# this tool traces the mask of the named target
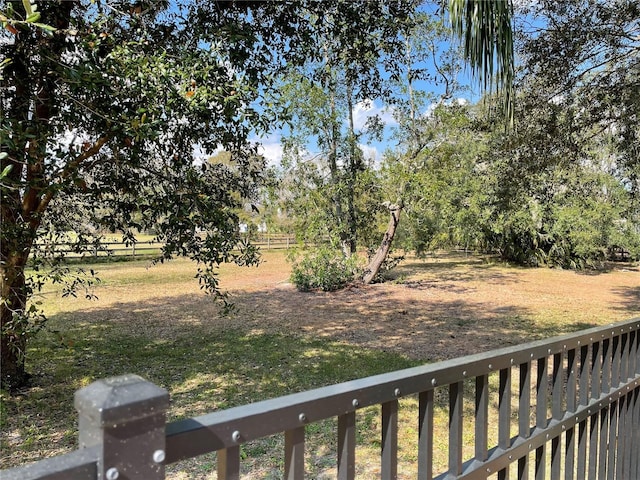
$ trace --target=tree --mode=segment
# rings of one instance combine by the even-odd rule
[[[514,38],[512,25],[513,21],[513,4],[511,0],[497,0],[493,1],[477,0],[449,0],[449,10],[452,27],[455,33],[462,41],[464,49],[464,55],[469,63],[473,75],[480,80],[485,90],[493,88],[494,83],[497,90],[501,93],[504,117],[512,122],[515,103],[514,89],[515,73]]]
[[[313,38],[317,50],[323,53],[319,63],[312,59],[289,73],[283,80],[283,96],[294,117],[288,139],[288,166],[295,168],[309,160],[306,150],[310,144],[315,143],[319,151],[315,159],[319,175],[314,175],[315,188],[321,188],[330,201],[314,211],[328,223],[323,234],[335,237],[346,257],[356,253],[359,233],[358,227],[364,212],[358,211],[356,194],[360,174],[366,170],[365,158],[359,144],[367,133],[367,128],[358,128],[354,121],[354,108],[376,98],[385,97],[387,86],[384,77],[397,70],[397,58],[402,47],[400,35],[401,26],[410,21],[417,2],[366,4],[370,16],[375,19],[374,25],[366,31],[355,33],[349,21],[350,13],[341,8],[326,8]],[[335,40],[346,34],[352,40],[348,43],[340,43]],[[361,9],[363,5],[355,1],[353,8]],[[321,178],[326,172],[326,179]]]
[[[292,98],[302,99],[302,105],[298,110],[304,134],[320,136],[320,144],[324,146],[331,187],[325,189],[332,196],[333,218],[328,224],[336,227],[345,255],[354,254],[356,245],[358,217],[355,207],[355,196],[358,174],[363,171],[363,163],[358,159],[356,141],[360,136],[353,130],[353,113],[354,99],[362,101],[374,98],[390,99],[390,92],[380,87],[377,81],[372,83],[376,88],[361,89],[354,97],[351,67],[342,62],[342,53],[334,51],[325,36],[318,41],[318,48],[323,50],[326,60],[320,67],[321,75],[311,75],[312,80],[318,77],[325,83],[311,81],[304,94],[297,90]],[[510,7],[508,2],[501,2],[497,8],[481,8],[482,28],[468,32],[476,26],[477,14],[475,2],[452,1],[450,5],[452,21],[458,34],[466,33],[465,51],[475,73],[482,72],[485,88],[493,79],[494,71],[497,71],[497,86],[507,89],[507,106],[511,105],[510,88],[513,77],[513,59],[511,43]],[[434,32],[438,29],[426,14],[418,13],[408,19],[397,33],[397,38],[381,37],[391,48],[380,48],[376,51],[389,52],[388,56],[380,58],[396,83],[402,75],[402,65],[406,63],[406,89],[404,93],[409,96],[406,106],[405,138],[408,142],[406,156],[415,156],[423,146],[414,142],[418,133],[417,93],[414,88],[414,82],[424,75],[424,70],[414,69],[415,48],[424,50],[435,59]],[[377,274],[390,250],[403,208],[402,194],[396,199],[386,202],[390,216],[389,224],[378,249],[365,270],[364,282],[369,283]],[[448,82],[453,79],[449,71],[438,69],[439,74]],[[329,111],[316,107],[321,96]],[[343,114],[339,114],[337,99],[342,98]],[[383,29],[387,18],[381,15],[379,21]],[[498,68],[494,70],[493,55],[498,57]],[[447,85],[446,94],[451,94],[452,83]],[[341,125],[346,125],[346,132],[341,135]],[[339,85],[343,88],[342,95],[337,94]],[[443,32],[440,26],[437,33],[442,37]],[[349,121],[342,123],[345,116]]]
[[[640,100],[638,96],[638,74],[640,70],[640,39],[637,19],[640,15],[640,7],[637,2],[624,0],[615,2],[576,0],[562,2],[542,1],[527,6],[522,13],[537,19],[545,28],[523,27],[519,44],[523,62],[523,82],[528,94],[528,107],[547,109],[550,102],[573,114],[573,125],[570,133],[586,134],[589,139],[602,133],[611,140],[617,168],[627,187],[637,199],[639,190],[640,156],[637,148],[639,131],[637,119],[640,111]],[[549,124],[556,120],[549,117]]]
[[[503,98],[502,113],[509,124],[513,122],[515,65],[512,28],[513,6],[509,0],[501,0],[489,2],[481,0],[449,0],[449,15],[453,31],[462,41],[464,49],[464,56],[471,68],[473,76],[480,81],[485,90],[495,87]],[[389,224],[378,249],[366,268],[364,280],[368,283],[374,279],[390,250],[399,222],[401,214],[405,206],[402,198],[406,196],[407,176],[411,176],[413,169],[409,165],[421,155],[422,151],[430,142],[429,135],[424,135],[418,124],[416,113],[415,92],[412,84],[418,72],[411,67],[412,57],[411,28],[406,35],[407,75],[406,92],[408,96],[408,104],[405,108],[405,152],[399,155],[403,158],[397,163],[401,166],[399,195],[400,201],[388,202],[390,217]],[[455,61],[448,63],[448,69],[437,65],[435,49],[432,45],[431,51],[437,73],[446,83],[445,97],[456,84],[451,75],[451,67],[455,68]],[[429,24],[423,19],[415,24],[420,29]],[[429,26],[433,31],[438,32],[438,27]]]
[[[451,248],[480,249],[483,245],[483,229],[489,213],[487,206],[487,171],[482,159],[487,148],[488,136],[475,126],[484,113],[477,107],[454,102],[438,105],[424,120],[418,139],[426,145],[414,156],[410,157],[412,169],[408,173],[407,166],[408,158],[393,151],[385,159],[382,172],[386,184],[395,187],[404,181],[403,189],[405,212],[404,222],[398,232],[400,245],[406,250],[413,250],[419,255],[436,248]]]
[[[403,30],[403,54],[399,63],[401,67],[396,75],[391,78],[396,93],[392,99],[394,116],[398,123],[395,134],[399,145],[392,154],[387,154],[381,182],[387,186],[383,195],[386,200],[383,204],[388,208],[389,220],[381,242],[366,267],[362,282],[370,283],[377,277],[389,254],[403,214],[406,210],[413,211],[411,205],[424,199],[415,189],[417,179],[429,171],[428,152],[432,150],[438,130],[436,116],[429,113],[428,109],[441,107],[460,90],[457,79],[460,68],[460,54],[455,46],[442,47],[450,37],[451,33],[442,20],[422,12],[415,16],[413,23]],[[439,95],[417,90],[416,85],[419,81],[428,82],[433,85],[443,85],[444,91]],[[427,67],[428,63],[432,66],[433,74]]]
[[[75,251],[83,251],[89,244],[99,244],[101,230],[121,231],[132,242],[135,231],[153,228],[164,245],[162,260],[178,254],[189,255],[201,263],[200,278],[204,286],[217,293],[213,267],[222,261],[253,262],[255,254],[250,248],[231,253],[238,242],[233,208],[240,197],[252,196],[262,164],[246,140],[249,129],[259,125],[264,118],[249,106],[257,97],[257,84],[240,70],[233,72],[224,63],[240,66],[231,47],[226,51],[188,48],[182,53],[173,37],[191,44],[198,39],[184,28],[191,20],[187,13],[168,22],[161,15],[169,15],[166,3],[155,2],[143,11],[130,10],[128,2],[115,3],[45,2],[40,7],[41,20],[54,30],[19,24],[4,32],[1,50],[6,63],[3,71],[2,168],[8,172],[2,182],[1,308],[2,376],[4,385],[15,386],[25,382],[24,364],[28,337],[41,326],[43,317],[27,299],[48,279],[66,283],[67,294],[83,283],[81,276],[69,281],[69,269],[62,261],[62,254],[52,249],[52,241],[62,237],[73,242]],[[234,167],[196,162],[194,146],[212,150],[223,144],[234,153]],[[20,15],[12,2],[6,4],[9,15]],[[30,259],[35,271],[34,276],[24,273]],[[207,233],[198,236],[197,228]]]
[[[491,148],[495,178],[495,196],[492,243],[509,260],[531,264],[548,263],[567,267],[585,266],[606,258],[609,250],[621,248],[637,256],[639,215],[638,190],[639,159],[637,146],[638,90],[637,78],[640,55],[637,21],[639,10],[636,2],[595,2],[573,0],[564,2],[541,2],[524,6],[527,17],[537,19],[529,26],[523,24],[518,44],[522,67],[514,129],[508,137],[498,132]]]

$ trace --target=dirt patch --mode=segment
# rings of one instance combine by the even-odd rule
[[[229,271],[223,282],[232,292],[239,311],[226,321],[258,331],[278,331],[308,336],[321,336],[378,349],[395,351],[417,359],[431,361],[447,359],[626,319],[640,315],[640,270],[637,266],[623,265],[601,272],[584,273],[548,268],[524,269],[491,262],[487,257],[442,253],[424,260],[412,259],[404,263],[395,273],[395,280],[389,283],[347,288],[336,292],[299,293],[287,282],[288,268],[279,273],[266,262],[260,277],[266,283],[260,286],[253,280],[249,282],[237,270]]]

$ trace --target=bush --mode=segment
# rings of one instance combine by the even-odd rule
[[[328,247],[321,247],[315,250],[305,253],[300,261],[295,262],[292,269],[291,282],[301,291],[309,291],[318,289],[324,291],[332,291],[340,289],[352,282],[361,274],[358,259],[356,255],[346,258],[341,252]]]

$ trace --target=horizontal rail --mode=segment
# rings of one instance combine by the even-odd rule
[[[364,407],[392,402],[403,396],[425,392],[440,386],[452,384],[523,364],[552,355],[562,353],[640,329],[640,319],[635,319],[617,324],[594,328],[553,338],[454,359],[438,363],[383,374],[268,400],[167,424],[167,453],[166,464],[217,450],[235,447],[242,443],[278,433],[298,428],[306,424],[347,414]]]
[[[0,471],[0,480],[6,480],[95,480],[97,477],[97,463],[99,456],[97,447],[91,447],[77,450],[70,453],[50,458],[28,465],[11,469]]]

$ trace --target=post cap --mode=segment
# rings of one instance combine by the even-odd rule
[[[124,423],[165,412],[169,405],[169,394],[167,390],[152,383],[137,375],[130,374],[98,380],[75,392],[74,406],[81,416],[102,427]]]

